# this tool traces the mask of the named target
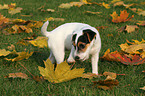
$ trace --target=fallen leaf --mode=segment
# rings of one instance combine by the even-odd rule
[[[59,83],[67,81],[75,78],[80,77],[83,75],[84,69],[84,68],[77,69],[75,68],[71,70],[70,67],[70,65],[69,65],[65,62],[60,63],[59,65],[58,63],[56,67],[54,71],[54,63],[53,65],[49,59],[48,58],[45,62],[44,60],[45,68],[38,66],[40,73],[44,78],[45,79],[49,81],[50,82],[55,83]]]
[[[129,33],[136,31],[134,30],[140,28],[136,25],[126,25],[126,26],[125,30]]]
[[[6,49],[0,49],[0,56],[6,56],[10,54],[12,52],[8,51],[4,50]]]
[[[99,88],[105,90],[109,90],[113,89],[113,87],[117,86],[119,84],[118,80],[100,80],[98,81],[93,81],[94,85],[98,84],[97,88]]]
[[[91,73],[84,73],[82,76],[82,78],[86,78],[91,79],[98,77],[98,75]]]
[[[41,76],[33,76],[33,80],[35,80],[37,82],[44,81],[44,78]]]
[[[51,12],[55,12],[55,10],[53,9],[48,9],[45,11]]]
[[[113,7],[114,5],[114,7],[117,6],[123,6],[127,8],[129,8],[134,5],[136,4],[132,3],[134,4],[124,4],[124,2],[122,1],[121,1],[114,3]]]
[[[20,73],[22,72],[18,73],[9,73],[9,75],[5,77],[8,78],[17,78],[26,79],[30,78],[24,73]]]
[[[128,21],[134,17],[134,15],[132,15],[132,16],[128,18],[129,14],[129,12],[128,14],[126,10],[125,10],[121,11],[120,16],[118,16],[118,15],[115,10],[112,14],[109,15],[112,17],[112,22],[115,23],[119,23]]]
[[[118,51],[110,52],[110,49],[107,49],[107,50],[101,58],[100,56],[101,59],[109,61],[117,61],[118,63],[119,60],[115,58],[113,58],[115,57],[111,55],[113,54],[117,56],[117,57],[121,57],[121,55]]]
[[[28,42],[35,46],[39,46],[37,47],[42,48],[47,47],[48,43],[47,42],[48,38],[47,37],[43,37],[39,36],[35,39]]]
[[[33,26],[33,27],[38,28],[42,27],[43,23],[42,21],[36,21],[36,22]]]
[[[142,12],[138,12],[139,15],[145,16],[145,11],[140,11]]]
[[[83,13],[89,14],[93,14],[97,15],[103,13],[101,12],[94,12],[90,11],[86,11]]]
[[[27,46],[28,44],[28,42],[22,39],[23,40],[19,40],[16,44],[19,44]]]
[[[4,24],[5,24],[9,22],[9,18],[7,18],[2,15],[1,14],[0,12],[0,28],[4,27],[1,25]]]
[[[19,56],[16,57],[11,59],[5,58],[5,60],[12,61],[12,62],[17,61],[23,60],[24,59],[28,59],[31,55],[32,57],[33,52],[28,53],[30,52],[16,52],[14,49],[13,53],[10,54],[15,54]]]
[[[92,4],[86,1],[88,0],[80,0],[80,2],[75,2],[65,3],[61,3],[63,4],[59,5],[59,8],[66,8],[67,9],[72,7],[75,6],[81,7],[83,5],[88,4]]]
[[[103,1],[102,5],[107,9],[111,8],[110,7],[110,5],[109,4],[105,4]]]
[[[145,21],[138,21],[138,23],[135,23],[140,26],[145,26]]]
[[[112,0],[111,3],[114,3],[120,1],[122,0]]]
[[[126,52],[130,54],[140,54],[140,51],[138,50],[141,50],[145,52],[145,44],[143,43],[144,44],[140,44],[128,45],[126,42],[125,44],[121,44],[120,47],[122,50],[122,51]]]
[[[104,72],[103,75],[108,77],[104,80],[115,80],[117,76],[117,74],[112,72]]]
[[[12,44],[6,48],[10,49],[8,50],[15,50],[15,46]]]
[[[50,18],[45,18],[44,22],[45,21],[64,21],[64,19],[62,18],[58,18],[48,17]]]
[[[3,7],[0,3],[0,9],[9,9],[9,8],[8,4],[4,4]]]
[[[142,87],[139,89],[145,90],[145,86],[143,87]]]
[[[129,58],[125,55],[121,56],[123,57],[118,57],[113,54],[111,55],[113,56],[117,59],[121,61],[120,62],[126,65],[139,65],[145,63],[145,58],[142,58],[138,55],[133,55],[132,58]]]
[[[19,7],[15,8],[17,9],[11,8],[9,9],[8,13],[12,14],[13,15],[17,13],[20,13],[23,8]]]

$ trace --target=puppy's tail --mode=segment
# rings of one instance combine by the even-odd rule
[[[41,29],[42,36],[43,35],[47,37],[49,37],[50,33],[50,32],[47,31],[47,27],[49,23],[49,21],[46,21],[43,25]]]

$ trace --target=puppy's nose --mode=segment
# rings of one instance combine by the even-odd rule
[[[79,60],[81,58],[79,56],[75,56],[75,60]]]

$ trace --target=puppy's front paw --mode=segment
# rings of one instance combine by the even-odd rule
[[[73,59],[69,59],[68,57],[67,62],[70,63],[74,63],[77,62]]]

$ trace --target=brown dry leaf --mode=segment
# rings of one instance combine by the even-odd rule
[[[0,29],[2,26],[1,25],[9,22],[9,18],[5,18],[3,15],[2,16],[0,12]]]
[[[114,7],[117,6],[123,6],[127,8],[129,8],[134,5],[136,4],[132,3],[134,4],[124,4],[124,2],[122,1],[121,1],[114,3],[113,7],[114,5]]]
[[[126,10],[125,10],[121,11],[120,16],[118,16],[118,15],[115,10],[112,14],[109,15],[112,17],[112,22],[115,23],[119,23],[128,21],[134,17],[134,15],[132,15],[132,16],[128,18],[129,14],[129,12],[128,14]]]
[[[17,9],[11,8],[9,9],[8,13],[12,14],[13,15],[17,13],[20,13],[23,8],[19,7],[15,8]]]
[[[145,86],[143,87],[142,87],[139,89],[145,90]]]
[[[6,48],[10,49],[8,50],[15,50],[15,46],[12,44]]]
[[[48,9],[45,11],[51,12],[55,12],[55,10],[53,9]]]
[[[108,77],[104,80],[115,80],[117,76],[117,74],[112,72],[104,72],[103,75]]]
[[[86,11],[83,13],[89,14],[93,14],[97,15],[103,13],[101,12],[94,12],[90,11]]]
[[[75,78],[81,77],[83,75],[84,69],[84,68],[77,69],[75,68],[71,70],[70,68],[70,64],[69,66],[66,62],[63,62],[59,64],[58,63],[56,67],[54,71],[54,63],[53,65],[49,59],[48,58],[45,62],[44,60],[45,68],[38,66],[40,73],[44,78],[45,79],[49,81],[50,82],[55,83],[59,83],[71,80]]]
[[[119,84],[118,80],[100,80],[98,81],[93,81],[94,85],[98,84],[97,88],[99,88],[105,90],[109,90],[113,89],[113,87],[117,86]]]
[[[17,78],[26,79],[30,78],[24,73],[20,73],[22,72],[18,73],[9,73],[9,75],[5,77],[8,78]]]
[[[98,76],[98,75],[91,73],[84,73],[82,77],[82,78],[86,78],[91,79],[99,77]]]
[[[134,30],[140,28],[136,25],[126,25],[126,26],[125,30],[129,33],[136,31]]]
[[[31,28],[23,25],[15,25],[17,24],[14,25],[10,28],[7,29],[8,33],[13,34],[26,32],[24,33],[32,33],[33,32]]]
[[[140,26],[145,26],[145,21],[138,21],[138,23],[135,23]]]
[[[40,48],[48,47],[46,46],[48,45],[47,42],[48,38],[47,37],[43,37],[39,36],[35,39],[28,42],[31,43],[31,44]]]
[[[35,80],[37,82],[44,81],[44,78],[41,76],[33,76],[33,80]]]

